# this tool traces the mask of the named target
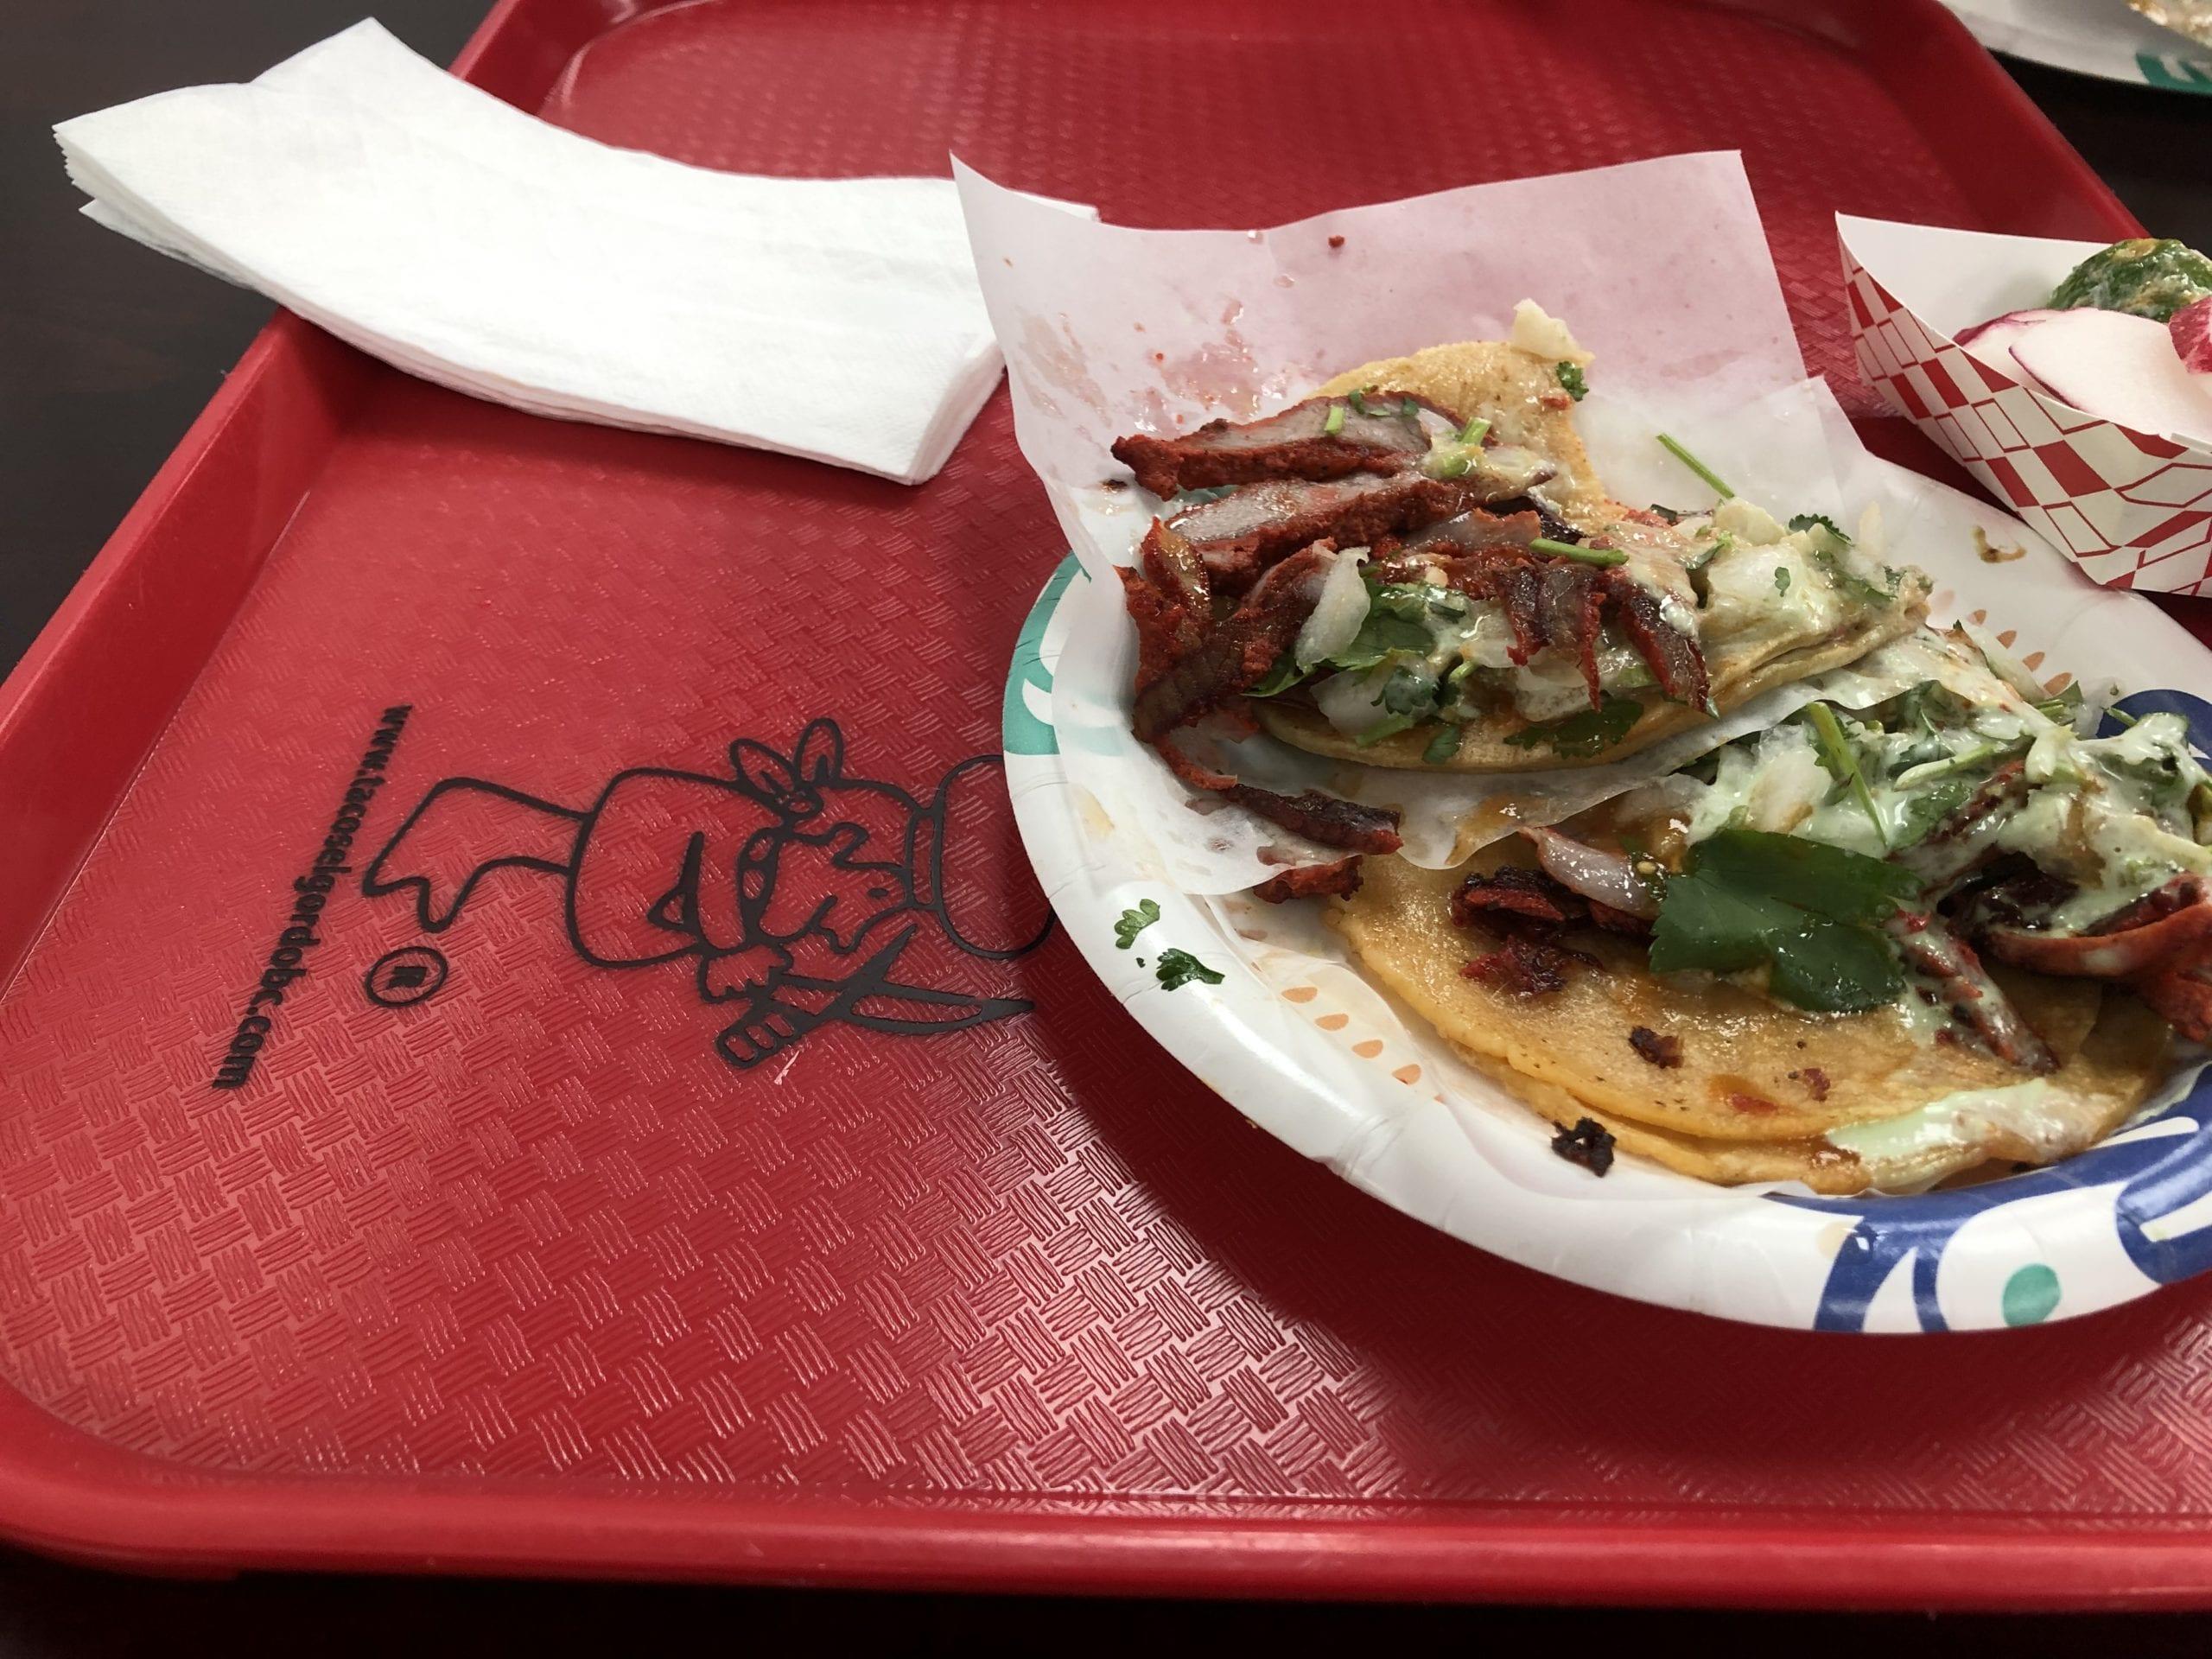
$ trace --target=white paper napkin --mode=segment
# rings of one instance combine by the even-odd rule
[[[76,118],[55,128],[72,177],[92,199],[85,211],[104,226],[275,299],[392,365],[455,390],[543,415],[746,444],[916,483],[936,473],[995,385],[1001,362],[980,296],[953,183],[936,179],[800,180],[728,175],[604,145],[539,121],[432,67],[370,20],[309,48],[249,84],[188,87]]]

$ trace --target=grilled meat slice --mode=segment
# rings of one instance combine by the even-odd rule
[[[1215,793],[1267,819],[1321,844],[1359,853],[1391,853],[1402,847],[1398,813],[1308,790],[1293,797],[1243,784],[1233,776],[1208,767],[1165,738],[1154,746],[1178,778],[1192,787]]]
[[[1313,397],[1273,416],[1250,422],[1210,421],[1189,434],[1168,438],[1142,433],[1120,438],[1110,447],[1114,457],[1131,468],[1141,487],[1164,499],[1183,492],[1274,479],[1332,480],[1356,472],[1391,474],[1418,464],[1429,450],[1430,436],[1420,417],[1422,404],[1393,392],[1375,392],[1360,397]]]
[[[1887,925],[1907,966],[1936,982],[1934,989],[1954,1015],[1972,1027],[1998,1058],[2035,1073],[2056,1071],[2058,1062],[2041,1037],[2028,1026],[1986,972],[1973,948],[1955,935],[1939,918],[1923,912],[1898,912]]]

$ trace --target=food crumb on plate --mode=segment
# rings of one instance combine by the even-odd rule
[[[1580,1119],[1571,1128],[1560,1128],[1551,1141],[1551,1149],[1560,1157],[1586,1167],[1595,1176],[1605,1177],[1614,1161],[1615,1137],[1595,1120],[1586,1116]]]

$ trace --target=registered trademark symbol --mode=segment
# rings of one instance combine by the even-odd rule
[[[435,995],[445,983],[450,969],[447,959],[440,951],[428,947],[414,946],[394,950],[375,961],[364,978],[364,989],[371,1001],[384,1007],[398,1008],[418,1003]]]

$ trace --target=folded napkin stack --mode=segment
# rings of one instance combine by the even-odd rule
[[[938,471],[995,385],[1002,363],[982,302],[954,184],[938,179],[798,180],[727,175],[599,143],[542,122],[442,72],[366,21],[278,66],[250,84],[188,87],[79,118],[56,128],[72,178],[92,198],[85,211],[102,225],[273,298],[393,366],[461,391],[543,415],[749,445],[917,483]]]

